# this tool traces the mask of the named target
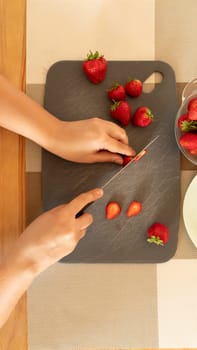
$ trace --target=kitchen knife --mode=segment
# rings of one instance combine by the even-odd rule
[[[111,182],[112,181],[118,176],[124,172],[131,164],[139,160],[147,153],[147,149],[158,139],[160,135],[158,135],[154,138],[145,146],[143,148],[134,158],[133,157],[129,163],[128,163],[120,170],[110,179],[102,186],[103,189],[107,187]]]

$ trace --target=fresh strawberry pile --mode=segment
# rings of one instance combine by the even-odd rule
[[[143,88],[142,82],[138,79],[133,79],[129,78],[125,85],[119,84],[118,82],[114,83],[107,93],[109,98],[113,103],[110,108],[110,116],[117,121],[124,127],[128,126],[131,121],[136,127],[145,127],[149,126],[152,122],[154,117],[150,109],[146,106],[140,106],[135,112],[132,117],[130,104],[126,101],[126,97],[136,98],[140,96],[142,92]],[[86,59],[83,63],[83,70],[89,81],[94,84],[98,84],[102,82],[105,78],[107,70],[107,62],[103,55],[101,56],[97,50],[94,54],[91,50]]]
[[[124,127],[128,126],[130,122],[135,126],[142,128],[149,126],[153,121],[154,116],[151,110],[146,106],[139,106],[132,116],[131,110],[131,106],[126,99],[128,97],[137,98],[142,94],[143,86],[142,82],[138,79],[130,79],[123,85],[117,82],[113,84],[111,88],[107,92],[108,97],[113,103],[110,108],[110,116],[117,121]],[[94,53],[90,52],[83,64],[83,71],[91,83],[98,84],[102,82],[105,78],[107,70],[107,62],[103,55],[99,55],[98,50]],[[197,151],[197,134],[192,132],[197,130],[197,98],[196,101],[190,101],[188,108],[188,114],[181,117],[178,123],[179,126],[182,131],[191,131],[186,135],[190,135],[188,140],[184,140],[185,149],[187,147],[192,151]],[[150,243],[154,243],[157,245],[164,245],[168,242],[169,236],[168,228],[163,224],[155,223],[147,230],[147,241]],[[121,212],[121,206],[118,201],[109,201],[105,208],[105,215],[107,220],[112,220],[119,216]],[[142,203],[136,200],[132,200],[128,206],[125,216],[129,218],[139,215],[142,211]],[[144,150],[133,159],[131,156],[123,156],[123,166],[127,165],[132,160],[137,161],[147,152]],[[192,148],[190,148],[190,143],[192,143]]]
[[[143,86],[141,81],[138,79],[134,79],[128,81],[125,86],[118,83],[115,83],[108,91],[108,97],[113,103],[110,108],[110,113],[111,117],[119,122],[123,127],[129,125],[130,121],[134,125],[138,127],[146,127],[152,123],[154,117],[151,111],[148,107],[144,106],[138,108],[135,112],[132,117],[130,104],[126,100],[126,95],[135,98],[141,95]]]
[[[192,155],[193,155],[197,156],[197,98],[192,98],[188,104],[187,109],[187,113],[184,114],[180,116],[177,123],[180,130],[182,134],[181,135],[179,141],[180,145],[185,149]]]

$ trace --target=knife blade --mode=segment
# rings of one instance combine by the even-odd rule
[[[137,154],[134,158],[133,157],[129,163],[128,163],[113,176],[101,187],[104,189],[112,181],[118,176],[124,172],[131,164],[137,161],[143,157],[146,153],[148,148],[161,136],[159,135],[158,135],[155,137],[143,147],[141,151],[137,153]]]

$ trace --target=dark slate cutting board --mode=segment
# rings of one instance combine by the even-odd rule
[[[47,75],[45,95],[45,108],[62,120],[71,121],[85,119],[95,116],[110,120],[109,111],[110,102],[107,97],[106,92],[115,80],[124,85],[129,77],[136,77],[144,81],[154,72],[160,72],[163,76],[162,82],[150,93],[143,93],[138,99],[127,98],[134,112],[137,107],[145,105],[151,108],[155,117],[154,121],[149,127],[142,129],[129,125],[126,129],[132,146],[139,151],[158,134],[160,138],[150,147],[147,154],[139,161],[129,166],[125,172],[106,187],[104,197],[87,209],[94,215],[94,222],[73,253],[61,261],[66,262],[101,263],[157,263],[166,261],[174,255],[177,246],[180,198],[180,158],[174,135],[174,121],[177,109],[176,81],[173,70],[168,64],[158,61],[108,61],[108,69],[105,81],[98,85],[91,84],[82,73],[82,61],[61,61],[54,64],[49,70]],[[80,193],[104,185],[121,167],[114,164],[79,164],[66,161],[55,156],[43,149],[42,160],[43,190],[43,209],[47,210],[59,204],[66,203]],[[169,242],[163,247],[146,243],[146,233],[149,226],[155,222],[161,222],[168,226],[170,233]],[[118,200],[123,208],[119,217],[111,221],[105,220],[105,206],[109,200]],[[143,210],[139,216],[128,219],[125,214],[129,202],[135,199],[142,202]]]

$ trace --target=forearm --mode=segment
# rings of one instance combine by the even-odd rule
[[[50,143],[53,142],[54,136],[55,138],[56,128],[59,122],[57,118],[56,118],[35,102],[23,93],[14,87],[4,78],[0,75],[0,126],[10,130],[28,138],[39,144],[43,147],[48,148]]]
[[[31,271],[25,264],[25,260],[23,263],[21,262],[14,261],[11,256],[0,264],[0,329],[7,320],[21,296],[22,296],[32,282],[35,276],[33,271]]]

